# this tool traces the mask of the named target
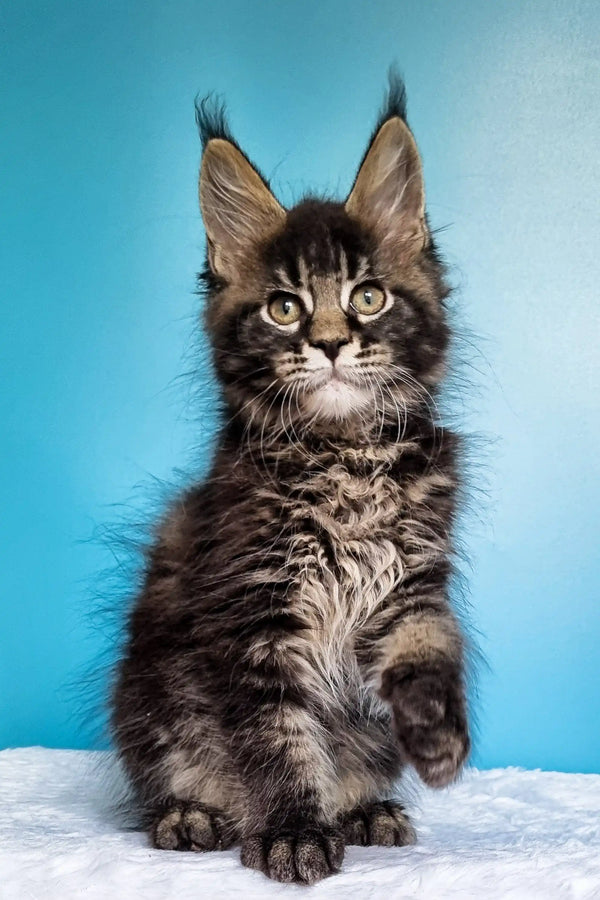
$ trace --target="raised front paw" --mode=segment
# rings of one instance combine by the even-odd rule
[[[250,836],[244,839],[242,844],[241,861],[245,866],[259,870],[272,879],[281,882],[296,882],[312,884],[340,870],[344,854],[344,837],[339,831],[318,826],[297,829],[275,829]]]
[[[452,663],[441,663],[426,665],[399,664],[385,671],[382,678],[382,694],[391,704],[397,737],[408,760],[415,768],[424,782],[433,787],[444,787],[456,777],[470,750],[470,744],[462,679],[459,669]]]

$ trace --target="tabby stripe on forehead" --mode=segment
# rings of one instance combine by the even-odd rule
[[[282,265],[275,270],[276,279],[279,286],[292,292],[300,286],[298,269],[296,261],[294,258],[294,273],[289,273]]]
[[[303,280],[298,256],[291,249],[282,261],[286,275],[294,288],[298,288],[302,286]]]
[[[357,252],[354,247],[348,246],[343,248],[343,254],[346,266],[345,267],[345,279],[352,280],[357,279],[359,271],[365,272],[367,265],[367,260],[363,255]]]
[[[342,285],[349,279],[348,271],[348,258],[345,250],[342,246],[338,244],[337,249],[338,249],[338,253],[336,261],[336,266],[340,273],[340,281]]]

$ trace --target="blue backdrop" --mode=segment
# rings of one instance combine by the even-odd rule
[[[484,3],[479,0],[316,0],[77,2],[22,2],[3,5],[1,129],[2,211],[2,439],[0,745],[88,746],[92,730],[81,726],[73,677],[102,647],[102,635],[90,626],[90,583],[107,561],[106,550],[86,538],[117,514],[110,504],[146,496],[133,485],[169,475],[211,436],[211,390],[205,357],[199,360],[198,384],[205,389],[200,421],[188,415],[187,390],[176,378],[186,368],[198,302],[193,294],[194,276],[202,261],[203,235],[195,197],[199,147],[193,120],[193,95],[216,88],[228,97],[234,133],[288,202],[309,186],[347,191],[373,122],[390,61],[397,59],[408,83],[410,120],[423,154],[431,219],[451,267],[463,318],[478,336],[468,372],[478,389],[466,409],[467,427],[496,439],[473,479],[487,490],[482,522],[470,514],[463,535],[473,563],[472,600],[490,670],[480,674],[480,731],[475,759],[480,766],[511,765],[600,772],[598,510],[600,506],[598,232],[598,38],[600,6],[592,0],[542,0]]]

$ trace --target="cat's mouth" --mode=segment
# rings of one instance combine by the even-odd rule
[[[348,370],[349,366],[333,366],[325,366],[311,370],[311,380],[313,388],[318,389],[326,385],[330,385],[335,388],[355,384]]]
[[[310,382],[306,386],[302,405],[307,413],[313,418],[334,419],[343,419],[354,414],[360,414],[369,404],[372,400],[372,394],[363,387],[357,384],[347,366],[331,366],[316,369],[311,372]]]

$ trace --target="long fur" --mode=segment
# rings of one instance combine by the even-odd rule
[[[183,491],[157,525],[142,586],[128,624],[128,639],[114,689],[112,725],[116,742],[140,804],[148,813],[154,845],[168,849],[214,849],[242,841],[242,862],[278,880],[311,883],[340,868],[345,842],[411,844],[415,835],[402,809],[388,800],[392,787],[408,762],[429,785],[442,786],[455,778],[469,751],[465,690],[465,639],[447,594],[453,570],[453,529],[460,478],[460,440],[440,423],[436,402],[444,375],[450,334],[445,308],[448,289],[434,241],[415,240],[422,226],[402,204],[406,183],[422,177],[416,153],[406,156],[396,175],[385,172],[392,211],[385,224],[392,234],[380,234],[367,208],[378,157],[368,156],[374,139],[391,116],[407,120],[404,85],[394,77],[375,133],[357,175],[361,204],[307,200],[287,212],[276,226],[253,202],[276,208],[235,154],[248,161],[230,135],[222,106],[201,102],[197,118],[206,153],[200,181],[209,243],[206,319],[224,410],[219,442],[208,477]],[[213,197],[242,198],[223,229]],[[289,324],[274,317],[273,304],[283,299],[293,314]],[[251,240],[244,215],[256,223]],[[222,191],[223,173],[236,181]]]

